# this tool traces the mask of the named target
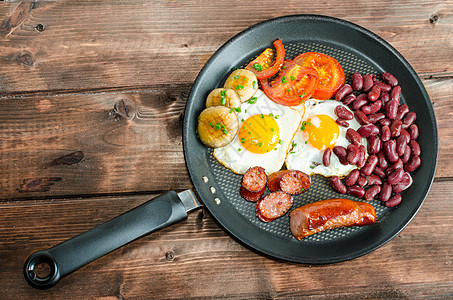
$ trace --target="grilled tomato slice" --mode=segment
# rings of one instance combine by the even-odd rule
[[[314,68],[301,66],[290,60],[285,60],[281,68],[277,77],[271,81],[267,80],[260,80],[261,85],[264,92],[270,99],[279,104],[287,106],[295,106],[312,97],[318,85],[318,73]]]
[[[318,87],[314,93],[313,97],[320,100],[324,100],[332,98],[338,90],[345,82],[345,78],[343,69],[337,60],[325,54],[316,52],[307,52],[299,55],[292,61],[301,66],[315,68],[318,74]]]
[[[279,39],[273,42],[276,52],[276,57],[273,61],[274,51],[270,47],[265,50],[254,60],[244,68],[255,73],[257,79],[266,79],[271,77],[277,73],[282,65],[284,61],[285,54],[285,50],[282,41]]]

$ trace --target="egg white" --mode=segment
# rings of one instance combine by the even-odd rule
[[[337,176],[343,177],[349,174],[352,170],[357,169],[357,165],[344,165],[340,163],[338,157],[332,152],[330,165],[327,167],[323,165],[322,160],[324,151],[320,151],[312,146],[305,139],[300,128],[296,132],[292,143],[292,147],[285,161],[286,167],[289,169],[299,170],[309,175],[318,174],[326,177]],[[334,111],[337,106],[343,104],[334,100],[321,100],[310,99],[305,102],[305,114],[301,123],[304,124],[304,121],[316,115],[329,115],[333,120],[338,119]],[[348,121],[349,127],[347,128],[339,125],[339,136],[335,145],[347,148],[350,143],[346,138],[346,132],[348,128],[352,128],[356,130],[361,126],[354,117],[353,119]],[[362,143],[366,148],[367,144],[366,139],[362,139]]]
[[[271,100],[259,89],[253,97],[257,97],[256,102],[252,104],[247,101],[242,104],[238,113],[239,124],[241,128],[243,122],[249,117],[257,114],[272,115],[279,127],[280,137],[281,142],[277,144],[275,148],[264,154],[256,154],[249,151],[241,144],[237,134],[232,142],[223,147],[214,149],[213,155],[221,164],[238,174],[244,174],[251,166],[260,166],[264,168],[267,174],[279,171],[283,165],[295,133],[300,126],[302,115],[300,107],[295,109],[275,103]]]

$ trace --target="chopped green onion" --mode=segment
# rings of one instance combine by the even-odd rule
[[[253,63],[253,68],[257,70],[258,71],[262,71],[262,66],[260,64],[256,63],[254,65]]]
[[[219,123],[218,122],[215,126],[216,130],[220,130],[221,128],[221,124]]]
[[[226,96],[226,90],[222,90],[221,92],[220,90],[220,95],[222,96]]]
[[[209,126],[211,126],[212,128],[213,124],[212,126],[213,121],[212,120],[209,124]]]
[[[241,112],[241,108],[239,107],[237,108],[235,108],[236,113],[237,112]]]
[[[236,75],[233,77],[235,80],[239,78],[241,77],[238,75]]]
[[[295,77],[294,76],[290,76],[290,80],[293,81],[295,80]]]
[[[242,85],[238,85],[240,84],[236,85],[236,90],[240,89],[244,89],[244,86]]]
[[[225,105],[226,103],[226,97],[225,96],[221,96],[220,103],[221,105]]]
[[[223,132],[226,136],[228,133],[228,132],[225,128],[221,130],[223,131]]]
[[[256,89],[257,88],[256,84],[257,84],[255,80],[253,82],[253,89]]]
[[[245,138],[242,138],[241,141],[242,144],[246,143],[245,142]]]
[[[291,89],[289,88],[285,91],[290,92],[291,92]]]
[[[238,148],[237,151],[240,152],[241,150],[241,148]]]
[[[280,138],[278,143],[280,144],[283,144],[283,142]]]
[[[279,115],[275,115],[274,117],[275,119],[279,119]]]
[[[250,104],[255,104],[257,101],[257,97],[254,97],[250,98],[251,99],[247,102]]]
[[[287,83],[286,77],[284,75],[281,79],[282,83]]]
[[[261,118],[264,119],[264,114],[261,114]]]

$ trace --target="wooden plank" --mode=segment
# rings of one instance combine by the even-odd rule
[[[172,189],[184,189],[191,186],[184,160],[182,145],[182,117],[190,86],[181,85],[134,92],[69,94],[50,96],[9,97],[0,101],[0,158],[0,199],[12,199],[69,195],[82,195],[114,193],[158,191]],[[449,113],[453,108],[451,93],[453,89],[453,79],[433,79],[424,81],[433,103],[439,128],[440,155],[436,177],[453,177],[453,162],[451,158],[453,151],[453,127]]]
[[[2,27],[0,34],[0,92],[5,93],[56,90],[102,89],[114,87],[143,87],[171,83],[192,83],[207,59],[224,43],[236,34],[256,23],[279,16],[297,14],[325,14],[325,3],[317,2],[302,6],[299,1],[288,1],[276,11],[274,1],[267,0],[247,3],[240,1],[198,1],[194,2],[180,1],[131,1],[74,1],[40,2],[32,4],[0,3],[0,20]],[[349,0],[329,6],[328,15],[344,19],[366,27],[385,39],[404,55],[422,77],[432,76],[453,76],[453,67],[444,61],[453,56],[452,48],[445,46],[443,37],[448,36],[453,30],[452,1],[440,0],[426,2],[422,5],[416,0],[401,2],[387,1],[359,2]]]
[[[30,288],[23,279],[20,269],[26,257],[32,252],[52,246],[134,207],[147,200],[149,196],[140,196],[79,199],[57,199],[50,201],[27,201],[4,203],[0,207],[0,240],[0,263],[2,267],[0,278],[4,291],[10,298],[30,299],[38,297],[45,299],[65,299],[102,297],[107,298],[152,298],[155,294],[162,298],[231,298],[291,298],[295,297],[332,298],[416,298],[433,296],[443,298],[452,298],[453,275],[451,271],[453,240],[453,233],[451,229],[453,204],[450,200],[453,196],[450,182],[436,181],[423,206],[411,223],[394,239],[374,252],[354,260],[335,264],[317,266],[286,263],[265,257],[241,245],[221,229],[208,213],[203,210],[192,212],[187,220],[140,239],[96,261],[65,278],[51,290],[41,291]]]

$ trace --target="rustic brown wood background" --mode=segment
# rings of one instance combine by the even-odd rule
[[[2,299],[67,299],[232,298],[408,298],[453,298],[453,162],[451,158],[453,151],[453,0],[417,1],[357,1],[353,0],[311,1],[235,1],[183,0],[135,1],[0,2],[0,282]],[[424,205],[408,227],[390,242],[372,253],[351,261],[329,265],[313,266],[282,262],[260,255],[238,243],[220,228],[206,210],[199,210],[190,214],[188,220],[152,234],[113,252],[65,278],[53,289],[42,291],[29,287],[22,276],[22,266],[26,257],[34,251],[50,247],[120,214],[169,189],[183,190],[191,186],[183,158],[181,133],[183,111],[192,83],[208,58],[226,41],[249,26],[271,18],[291,14],[321,14],[345,19],[367,28],[388,41],[406,58],[418,73],[430,95],[436,115],[440,139],[440,154],[435,180]]]

